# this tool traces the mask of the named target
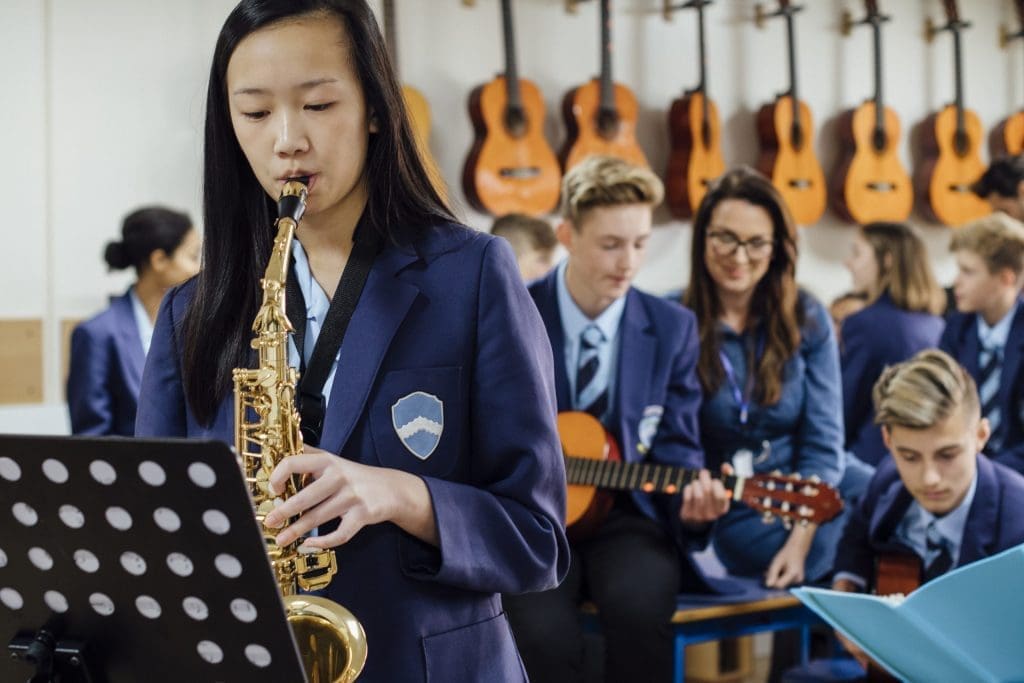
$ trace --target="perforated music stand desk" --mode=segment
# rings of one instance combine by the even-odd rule
[[[20,436],[0,435],[0,637],[14,655],[22,656],[44,626],[53,635],[55,672],[67,675],[32,679],[101,682],[212,681],[285,682],[306,680],[238,462],[225,443],[204,441]],[[36,675],[36,668],[18,659],[0,656],[0,681],[26,681]]]

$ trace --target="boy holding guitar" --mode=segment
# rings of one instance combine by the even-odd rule
[[[558,409],[588,412],[600,420],[620,446],[623,460],[653,462],[692,468],[704,467],[697,422],[701,393],[695,372],[699,346],[693,313],[679,305],[636,290],[631,284],[643,260],[651,231],[652,210],[663,198],[663,185],[652,172],[616,158],[593,156],[573,168],[563,181],[563,218],[556,231],[569,256],[551,274],[529,287],[547,328],[554,353]],[[682,572],[680,551],[685,548],[689,534],[698,533],[729,508],[729,497],[720,481],[712,480],[706,470],[674,496],[653,496],[643,492],[619,493],[607,516],[590,537],[574,540],[570,573],[558,589],[504,600],[531,681],[579,682],[583,677],[583,641],[577,606],[585,596],[597,605],[606,644],[605,679],[609,681],[670,680],[672,668],[671,620]]]
[[[906,362],[887,368],[873,388],[876,418],[892,458],[883,460],[849,521],[838,549],[833,589],[852,592],[874,589],[879,593],[908,592],[919,583],[1024,542],[1024,476],[979,455],[990,435],[989,421],[981,415],[978,391],[972,376],[947,353],[926,349]],[[845,646],[867,668],[869,661],[862,651],[840,636]],[[915,567],[901,586],[895,583],[897,572],[906,576],[908,566]]]

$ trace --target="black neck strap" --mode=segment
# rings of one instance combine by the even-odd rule
[[[304,442],[314,446],[319,445],[322,434],[326,404],[323,389],[343,340],[348,326],[363,290],[375,257],[381,245],[381,238],[376,230],[362,218],[355,230],[353,248],[334,294],[308,364],[304,368],[306,324],[306,304],[294,272],[294,262],[290,265],[286,294],[286,304],[288,317],[295,331],[293,339],[299,354],[301,375],[297,391],[296,402],[300,415]]]

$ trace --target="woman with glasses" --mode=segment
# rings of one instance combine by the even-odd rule
[[[797,287],[794,276],[797,258],[796,225],[783,199],[767,179],[747,167],[727,171],[709,190],[695,216],[690,282],[683,301],[697,315],[700,338],[699,376],[705,397],[700,416],[700,427],[708,468],[715,472],[722,463],[731,463],[741,477],[778,470],[837,484],[842,476],[842,404],[839,356],[831,320],[824,306]],[[766,587],[781,588],[821,578],[830,570],[843,517],[820,527],[795,525],[790,531],[777,518],[765,525],[757,512],[741,503],[734,503],[728,514],[718,520],[711,536],[716,553],[731,574],[762,578]]]

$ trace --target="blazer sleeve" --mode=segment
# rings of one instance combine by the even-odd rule
[[[473,591],[515,593],[553,589],[567,573],[570,555],[564,529],[566,486],[564,463],[556,426],[556,405],[551,347],[538,312],[520,278],[511,250],[502,240],[489,240],[481,258],[477,310],[470,313],[477,320],[475,358],[465,360],[472,370],[469,406],[471,476],[467,483],[424,477],[432,498],[441,552],[405,534],[401,542],[402,569],[410,576]]]
[[[832,324],[824,307],[814,301],[807,309],[807,319],[803,332],[804,337],[800,351],[804,356],[805,374],[804,378],[805,394],[795,442],[797,450],[794,466],[802,476],[816,475],[829,484],[837,485],[842,476],[841,450],[844,438],[842,397],[838,350]]]
[[[114,419],[109,377],[112,365],[112,345],[101,334],[85,325],[78,325],[72,334],[70,348],[70,364],[66,390],[72,433],[76,435],[106,435],[112,432]]]
[[[150,348],[143,371],[135,427],[135,436],[162,437],[187,437],[187,429],[184,394],[180,366],[177,333],[180,322],[177,318],[180,288],[174,288],[163,298],[154,327]]]

